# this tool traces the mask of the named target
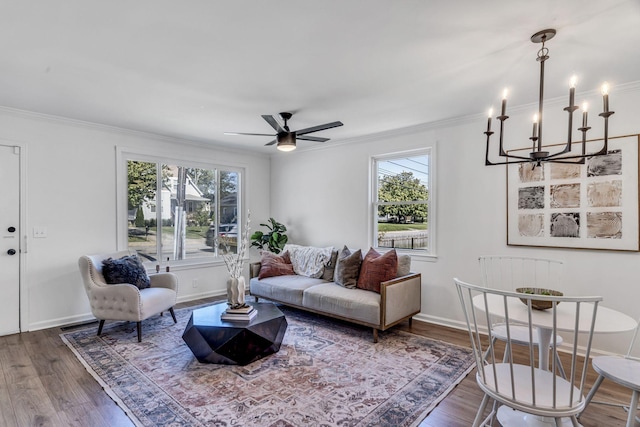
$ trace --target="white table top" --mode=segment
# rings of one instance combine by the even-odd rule
[[[636,320],[623,313],[598,304],[594,333],[615,333],[633,330],[637,325]],[[558,303],[557,308],[557,318],[556,323],[558,331],[575,331],[575,303]],[[516,298],[508,298],[507,308],[510,320],[526,323],[528,322],[528,307]],[[532,314],[532,324],[539,327],[551,329],[553,325],[553,309],[539,310],[533,309]],[[499,295],[487,294],[488,311],[493,316],[505,317],[503,297]],[[590,328],[591,316],[594,304],[582,303],[580,310],[579,332],[588,332]],[[474,307],[482,311],[485,310],[483,295],[478,295],[473,298]]]

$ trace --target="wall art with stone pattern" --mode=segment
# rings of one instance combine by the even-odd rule
[[[640,251],[640,236],[639,191],[640,135],[609,138],[608,155],[588,157],[583,164],[555,163],[545,163],[534,168],[530,163],[511,164],[507,166],[507,245],[635,251]],[[602,139],[587,142],[587,152],[597,152],[602,146]],[[518,155],[527,155],[530,148],[509,151]],[[553,153],[562,149],[560,145],[546,147]],[[579,149],[576,143],[574,150]]]

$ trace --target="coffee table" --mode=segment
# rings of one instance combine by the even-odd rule
[[[279,351],[287,326],[287,322],[283,313],[273,303],[250,303],[258,312],[257,316],[249,321],[227,321],[220,318],[221,314],[227,309],[226,301],[209,306],[194,310],[191,315],[182,337],[199,362],[206,363],[213,363],[235,365],[245,365]]]

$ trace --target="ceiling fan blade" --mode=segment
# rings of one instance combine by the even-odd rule
[[[319,125],[299,130],[295,131],[297,135],[302,135],[327,129],[338,127],[343,125],[343,123],[339,121],[335,121],[337,122],[326,123],[328,124]]]
[[[270,136],[270,137],[274,136],[273,134],[269,134],[253,133],[249,133],[231,132],[224,132],[225,135],[241,135],[260,136]]]
[[[279,133],[285,132],[285,131],[275,119],[273,116],[269,115],[262,115],[261,117],[275,130]]]
[[[276,139],[275,139],[270,142],[265,144],[265,146],[270,146],[276,143]]]
[[[297,136],[297,139],[300,140],[312,141],[319,142],[325,142],[329,140],[329,138],[316,137],[310,136],[306,136],[302,135],[304,136]]]

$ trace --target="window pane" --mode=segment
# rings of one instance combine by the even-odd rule
[[[378,248],[424,249],[428,249],[427,210],[427,204],[389,204],[391,205],[378,206],[377,241]]]
[[[163,259],[178,260],[214,255],[213,242],[207,242],[207,235],[215,219],[213,212],[216,183],[216,170],[194,168],[172,165],[163,165],[163,182],[161,198],[163,206],[162,217],[162,253]]]
[[[378,160],[378,200],[382,202],[407,201],[424,201],[428,200],[428,184],[429,164],[427,155],[417,156],[383,160]]]
[[[424,250],[429,250],[428,226],[429,208],[429,168],[430,156],[428,152],[407,156],[390,157],[376,160],[377,182],[374,207],[374,212],[378,215],[374,220],[375,227],[374,231],[377,247],[382,248],[394,248]]]
[[[156,187],[157,183],[155,163],[132,161],[128,161],[128,178],[127,182],[128,188],[128,236],[129,248],[137,251],[144,259],[155,260],[157,256],[156,244],[157,228],[155,209]]]
[[[220,171],[220,191],[219,214],[220,221],[219,238],[219,249],[221,253],[237,253],[238,236],[240,232],[238,225],[238,191],[239,177],[237,172],[227,171]]]

